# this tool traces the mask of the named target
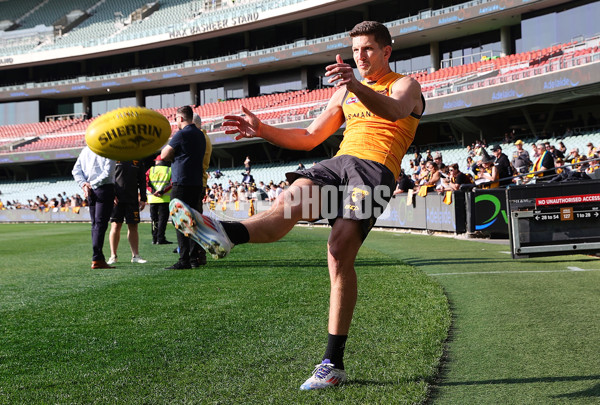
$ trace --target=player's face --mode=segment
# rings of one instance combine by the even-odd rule
[[[360,74],[364,78],[368,80],[376,80],[385,74],[390,70],[388,62],[391,52],[391,47],[387,46],[382,48],[375,40],[373,35],[364,35],[352,37],[352,43],[353,57]]]

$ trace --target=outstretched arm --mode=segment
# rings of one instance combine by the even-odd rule
[[[336,131],[343,124],[344,119],[341,107],[342,99],[345,93],[345,89],[339,89],[331,98],[326,108],[306,129],[300,128],[278,128],[264,123],[243,105],[242,108],[244,115],[240,116],[229,115],[225,116],[223,126],[231,127],[224,132],[227,134],[237,134],[236,140],[247,138],[260,137],[274,144],[283,148],[298,150],[310,150],[319,145]]]

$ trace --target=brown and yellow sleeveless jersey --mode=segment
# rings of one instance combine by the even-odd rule
[[[367,109],[353,93],[347,92],[344,98],[342,107],[346,123],[343,140],[336,156],[343,155],[351,155],[363,159],[374,161],[382,164],[389,168],[396,178],[400,175],[402,159],[414,138],[421,115],[412,113],[407,117],[393,122],[377,116]],[[364,79],[362,83],[380,94],[390,96],[392,87],[395,82],[404,76],[391,71],[376,82],[370,84]],[[425,101],[422,97],[423,107],[425,107]]]

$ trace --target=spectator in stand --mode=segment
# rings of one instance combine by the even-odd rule
[[[107,263],[103,251],[103,247],[105,236],[113,206],[115,194],[114,181],[115,183],[115,170],[116,162],[112,160],[98,156],[94,153],[86,145],[81,152],[74,166],[72,173],[75,180],[83,191],[83,195],[88,201],[89,209],[91,220],[93,254],[91,269],[110,269],[115,268]]]
[[[499,176],[497,168],[494,164],[496,159],[490,155],[483,148],[483,156],[479,162],[479,169],[477,175],[475,179],[475,184],[482,188],[495,188],[499,187]]]
[[[245,202],[248,201],[248,191],[246,185],[243,183],[237,185],[237,187],[238,197],[241,202]]]
[[[564,154],[553,145],[550,145],[549,151],[551,152],[555,160],[558,158],[560,158],[564,159]]]
[[[587,170],[585,171],[589,174],[591,174],[593,173],[600,168],[599,161],[598,159],[600,156],[597,152],[590,160],[589,166]]]
[[[472,182],[468,175],[461,172],[457,163],[452,163],[454,164],[449,165],[449,175],[445,184],[445,190],[451,190],[455,191],[460,189],[461,185],[466,184],[471,184]]]
[[[586,155],[580,155],[578,159],[577,158],[577,163],[579,163],[572,167],[575,167],[575,171],[582,172],[587,172],[589,165],[588,159]]]
[[[147,261],[141,258],[139,254],[139,238],[138,225],[140,221],[140,212],[144,209],[147,199],[145,172],[141,161],[120,161],[116,163],[115,177],[115,188],[116,192],[115,199],[115,203],[111,217],[111,228],[109,236],[111,255],[108,262],[109,265],[116,264],[118,259],[117,254],[121,230],[124,220],[127,224],[128,231],[127,237],[132,255],[131,263],[146,263]]]
[[[571,169],[570,167],[565,167],[564,164],[564,160],[561,158],[557,158],[555,161],[556,174],[568,173],[572,170]]]
[[[497,173],[500,187],[505,186],[511,184],[512,180],[512,169],[509,161],[507,156],[503,153],[500,145],[496,145],[491,148],[492,152],[495,157],[494,166]]]
[[[557,150],[558,149],[563,155],[563,160],[567,153],[567,149],[563,141],[559,141]]]
[[[233,203],[238,202],[239,200],[237,189],[234,187],[233,187],[230,189],[228,202]]]
[[[545,149],[545,145],[541,143],[537,145],[537,149],[539,156],[536,160],[528,176],[529,179],[536,178],[540,181],[544,180],[544,176],[546,178],[555,174],[554,167],[554,159],[551,153]]]
[[[271,184],[266,187],[267,193],[267,199],[270,201],[275,201],[277,198],[277,187],[275,184]]]
[[[565,162],[570,163],[576,163],[579,157],[579,149],[577,148],[573,148],[566,157],[565,160]]]
[[[441,185],[441,173],[436,163],[432,161],[427,161],[425,175],[421,177],[418,187],[417,191],[420,196],[425,196],[430,189],[434,189]]]
[[[425,161],[432,161],[434,160],[430,150],[427,150],[426,152]]]
[[[515,171],[519,174],[527,173],[532,163],[530,159],[529,154],[523,147],[523,141],[518,139],[515,143],[516,149],[513,153],[512,165],[515,169]]]
[[[407,175],[411,178],[417,169],[415,165],[414,159],[413,161],[412,158],[409,162],[409,167]]]
[[[475,153],[473,149],[473,145],[467,145],[467,156],[473,157],[474,155],[475,157]]]
[[[437,165],[439,169],[439,171],[440,169],[443,173],[446,167],[446,166],[443,162],[442,154],[439,152],[435,154],[434,161]]]
[[[422,172],[426,170],[426,162],[425,160],[421,160],[418,166],[416,166],[414,173],[416,179],[418,179],[422,174]]]
[[[536,143],[532,143],[531,145],[532,151],[531,155],[532,159],[532,161],[540,157],[543,151],[541,153],[541,151]],[[545,148],[542,149],[545,150]]]
[[[421,154],[417,148],[415,151],[413,159],[415,166],[421,165],[420,164],[423,159]]]
[[[246,156],[244,163],[245,170],[249,175],[251,171],[251,160],[249,156]]]
[[[595,156],[596,150],[592,142],[588,142],[586,145],[588,149],[586,156],[589,158],[593,158],[594,154]]]
[[[396,187],[393,193],[393,195],[395,195],[407,192],[411,189],[414,189],[415,183],[410,179],[409,175],[408,177],[402,168],[399,176],[396,182]]]
[[[205,191],[205,193],[202,202],[205,203],[209,203],[211,200],[212,202],[211,190],[210,188],[206,188]]]
[[[276,191],[276,196],[279,197],[279,195],[283,193],[289,186],[289,183],[286,181],[281,181],[278,185]]]
[[[169,211],[170,193],[172,188],[170,164],[162,160],[159,154],[155,159],[155,165],[146,172],[147,194],[147,200],[150,207],[152,242],[154,244],[171,244],[172,242],[168,241],[165,236],[166,228],[169,217]]]
[[[299,162],[298,167],[297,165],[296,171],[303,170],[305,169],[305,167],[303,163],[301,162]]]
[[[471,156],[467,156],[466,161],[466,168],[465,173],[475,178],[477,174],[479,167],[478,165]]]
[[[255,181],[249,170],[246,170],[246,171],[242,173],[242,183],[244,183],[250,185],[255,183]]]

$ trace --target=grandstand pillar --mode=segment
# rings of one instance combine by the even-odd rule
[[[301,82],[301,88],[303,89],[307,89],[309,88],[308,77],[308,70],[306,67],[302,67],[300,72]]]
[[[242,89],[244,97],[246,98],[251,96],[250,85],[250,79],[248,76],[244,76],[242,80]]]
[[[510,26],[503,26],[500,31],[502,52],[502,56],[504,56],[509,55],[513,53],[512,50],[511,31]]]
[[[89,97],[90,96],[83,96],[82,99],[82,109],[85,114],[87,119],[91,118],[91,103]]]
[[[145,99],[142,90],[136,90],[135,94],[136,100],[136,105],[141,107],[145,107]]]
[[[190,86],[190,101],[191,105],[197,106],[200,105],[198,87],[196,83],[191,83]]]
[[[433,69],[433,71],[436,71],[440,69],[440,59],[439,46],[439,42],[431,42],[430,45],[430,53],[431,65]]]

